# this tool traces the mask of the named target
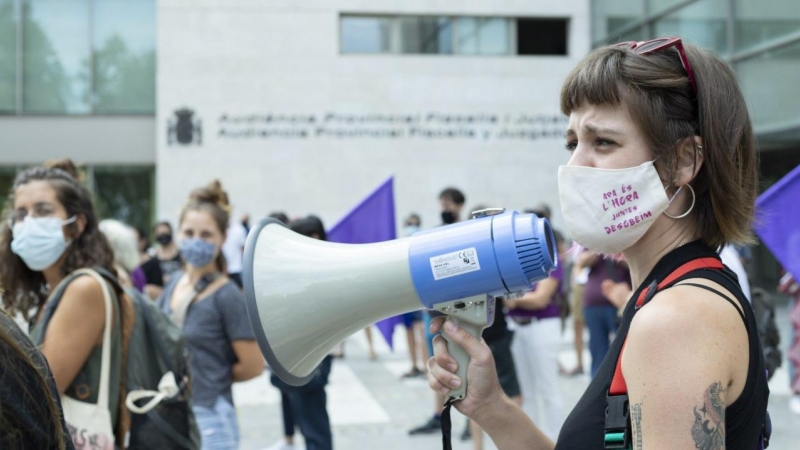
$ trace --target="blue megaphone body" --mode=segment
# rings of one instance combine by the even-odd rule
[[[479,338],[483,329],[493,322],[495,297],[511,296],[530,289],[534,283],[547,277],[557,266],[557,251],[553,233],[548,221],[534,215],[496,209],[473,212],[474,219],[419,232],[407,238],[372,244],[341,244],[318,241],[292,232],[273,219],[263,219],[249,234],[245,250],[243,277],[248,313],[261,350],[273,371],[289,385],[302,385],[310,379],[316,366],[335,345],[362,328],[386,317],[421,309],[439,311]],[[468,355],[457,346],[449,344],[448,350],[459,363],[458,375],[464,380],[461,387],[450,392],[450,398],[459,399],[465,396]]]

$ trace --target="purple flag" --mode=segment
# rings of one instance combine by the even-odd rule
[[[330,242],[357,244],[372,243],[396,239],[396,230],[393,185],[393,178],[390,177],[353,209],[328,231],[327,237]],[[397,316],[379,321],[376,325],[389,346],[393,349],[393,331],[396,325],[402,322],[402,316]]]
[[[761,195],[756,200],[757,211],[755,231],[785,269],[793,275],[795,279],[800,279],[800,165],[799,165]]]

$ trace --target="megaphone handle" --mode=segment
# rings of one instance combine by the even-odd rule
[[[469,354],[461,347],[453,342],[447,337],[446,333],[441,333],[447,342],[447,348],[449,353],[456,361],[458,366],[456,374],[461,381],[461,385],[457,388],[450,390],[448,396],[455,400],[461,400],[466,396],[467,384],[467,369],[469,364],[470,358]],[[451,316],[447,320],[452,321],[459,327],[467,331],[479,340],[481,339],[482,332],[486,325],[477,326],[466,321],[461,321]]]

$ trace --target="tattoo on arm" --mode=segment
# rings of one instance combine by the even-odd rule
[[[642,427],[641,429],[642,414],[641,407],[642,403],[636,403],[631,408],[632,423],[633,433],[633,441],[635,450],[642,450],[643,446]]]
[[[705,450],[725,450],[725,388],[720,382],[714,382],[706,390],[704,396],[704,404],[700,407],[695,407],[694,412],[695,420],[691,431],[696,449]]]

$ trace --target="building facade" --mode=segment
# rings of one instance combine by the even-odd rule
[[[557,206],[556,169],[568,159],[561,136],[565,121],[557,107],[560,85],[570,68],[595,45],[674,34],[719,52],[738,72],[758,134],[765,187],[800,162],[800,92],[793,84],[800,76],[800,11],[795,0],[573,0],[558,2],[506,0],[492,2],[473,0],[292,1],[284,0],[0,0],[0,192],[5,194],[17,170],[48,159],[69,156],[85,165],[86,179],[95,192],[100,212],[146,228],[159,219],[174,220],[190,189],[218,177],[229,192],[236,216],[246,212],[256,218],[278,209],[293,215],[318,214],[330,225],[386,178],[395,177],[398,221],[411,211],[422,214],[424,227],[439,224],[436,195],[444,186],[457,186],[467,194],[467,209],[482,205],[527,208],[542,202]]]
[[[523,208],[542,202],[557,204],[556,169],[569,158],[563,147],[564,120],[557,107],[560,84],[573,65],[589,50],[588,2],[462,1],[308,1],[301,3],[282,1],[221,0],[196,2],[164,1],[159,3],[158,94],[156,125],[158,210],[161,217],[173,213],[186,200],[187,186],[200,185],[218,176],[230,194],[235,210],[258,217],[279,209],[295,215],[316,213],[330,226],[385,179],[394,176],[398,221],[411,212],[421,213],[424,227],[440,224],[437,195],[446,186],[457,186],[467,194],[467,209],[481,204]]]
[[[96,194],[97,207],[103,216],[114,216],[140,226],[148,226],[154,218],[155,192],[155,70],[156,4],[155,0],[114,1],[98,0],[0,0],[0,200],[4,199],[17,171],[45,160],[68,156],[85,165],[86,180]]]
[[[800,78],[800,4],[795,0],[592,0],[592,37],[593,47],[621,41],[643,40],[672,35],[714,50],[734,68],[745,96],[760,148],[762,190],[772,185],[800,163],[800,90],[796,87]],[[767,248],[756,246],[748,270],[760,285],[770,288],[776,286],[779,267]]]

